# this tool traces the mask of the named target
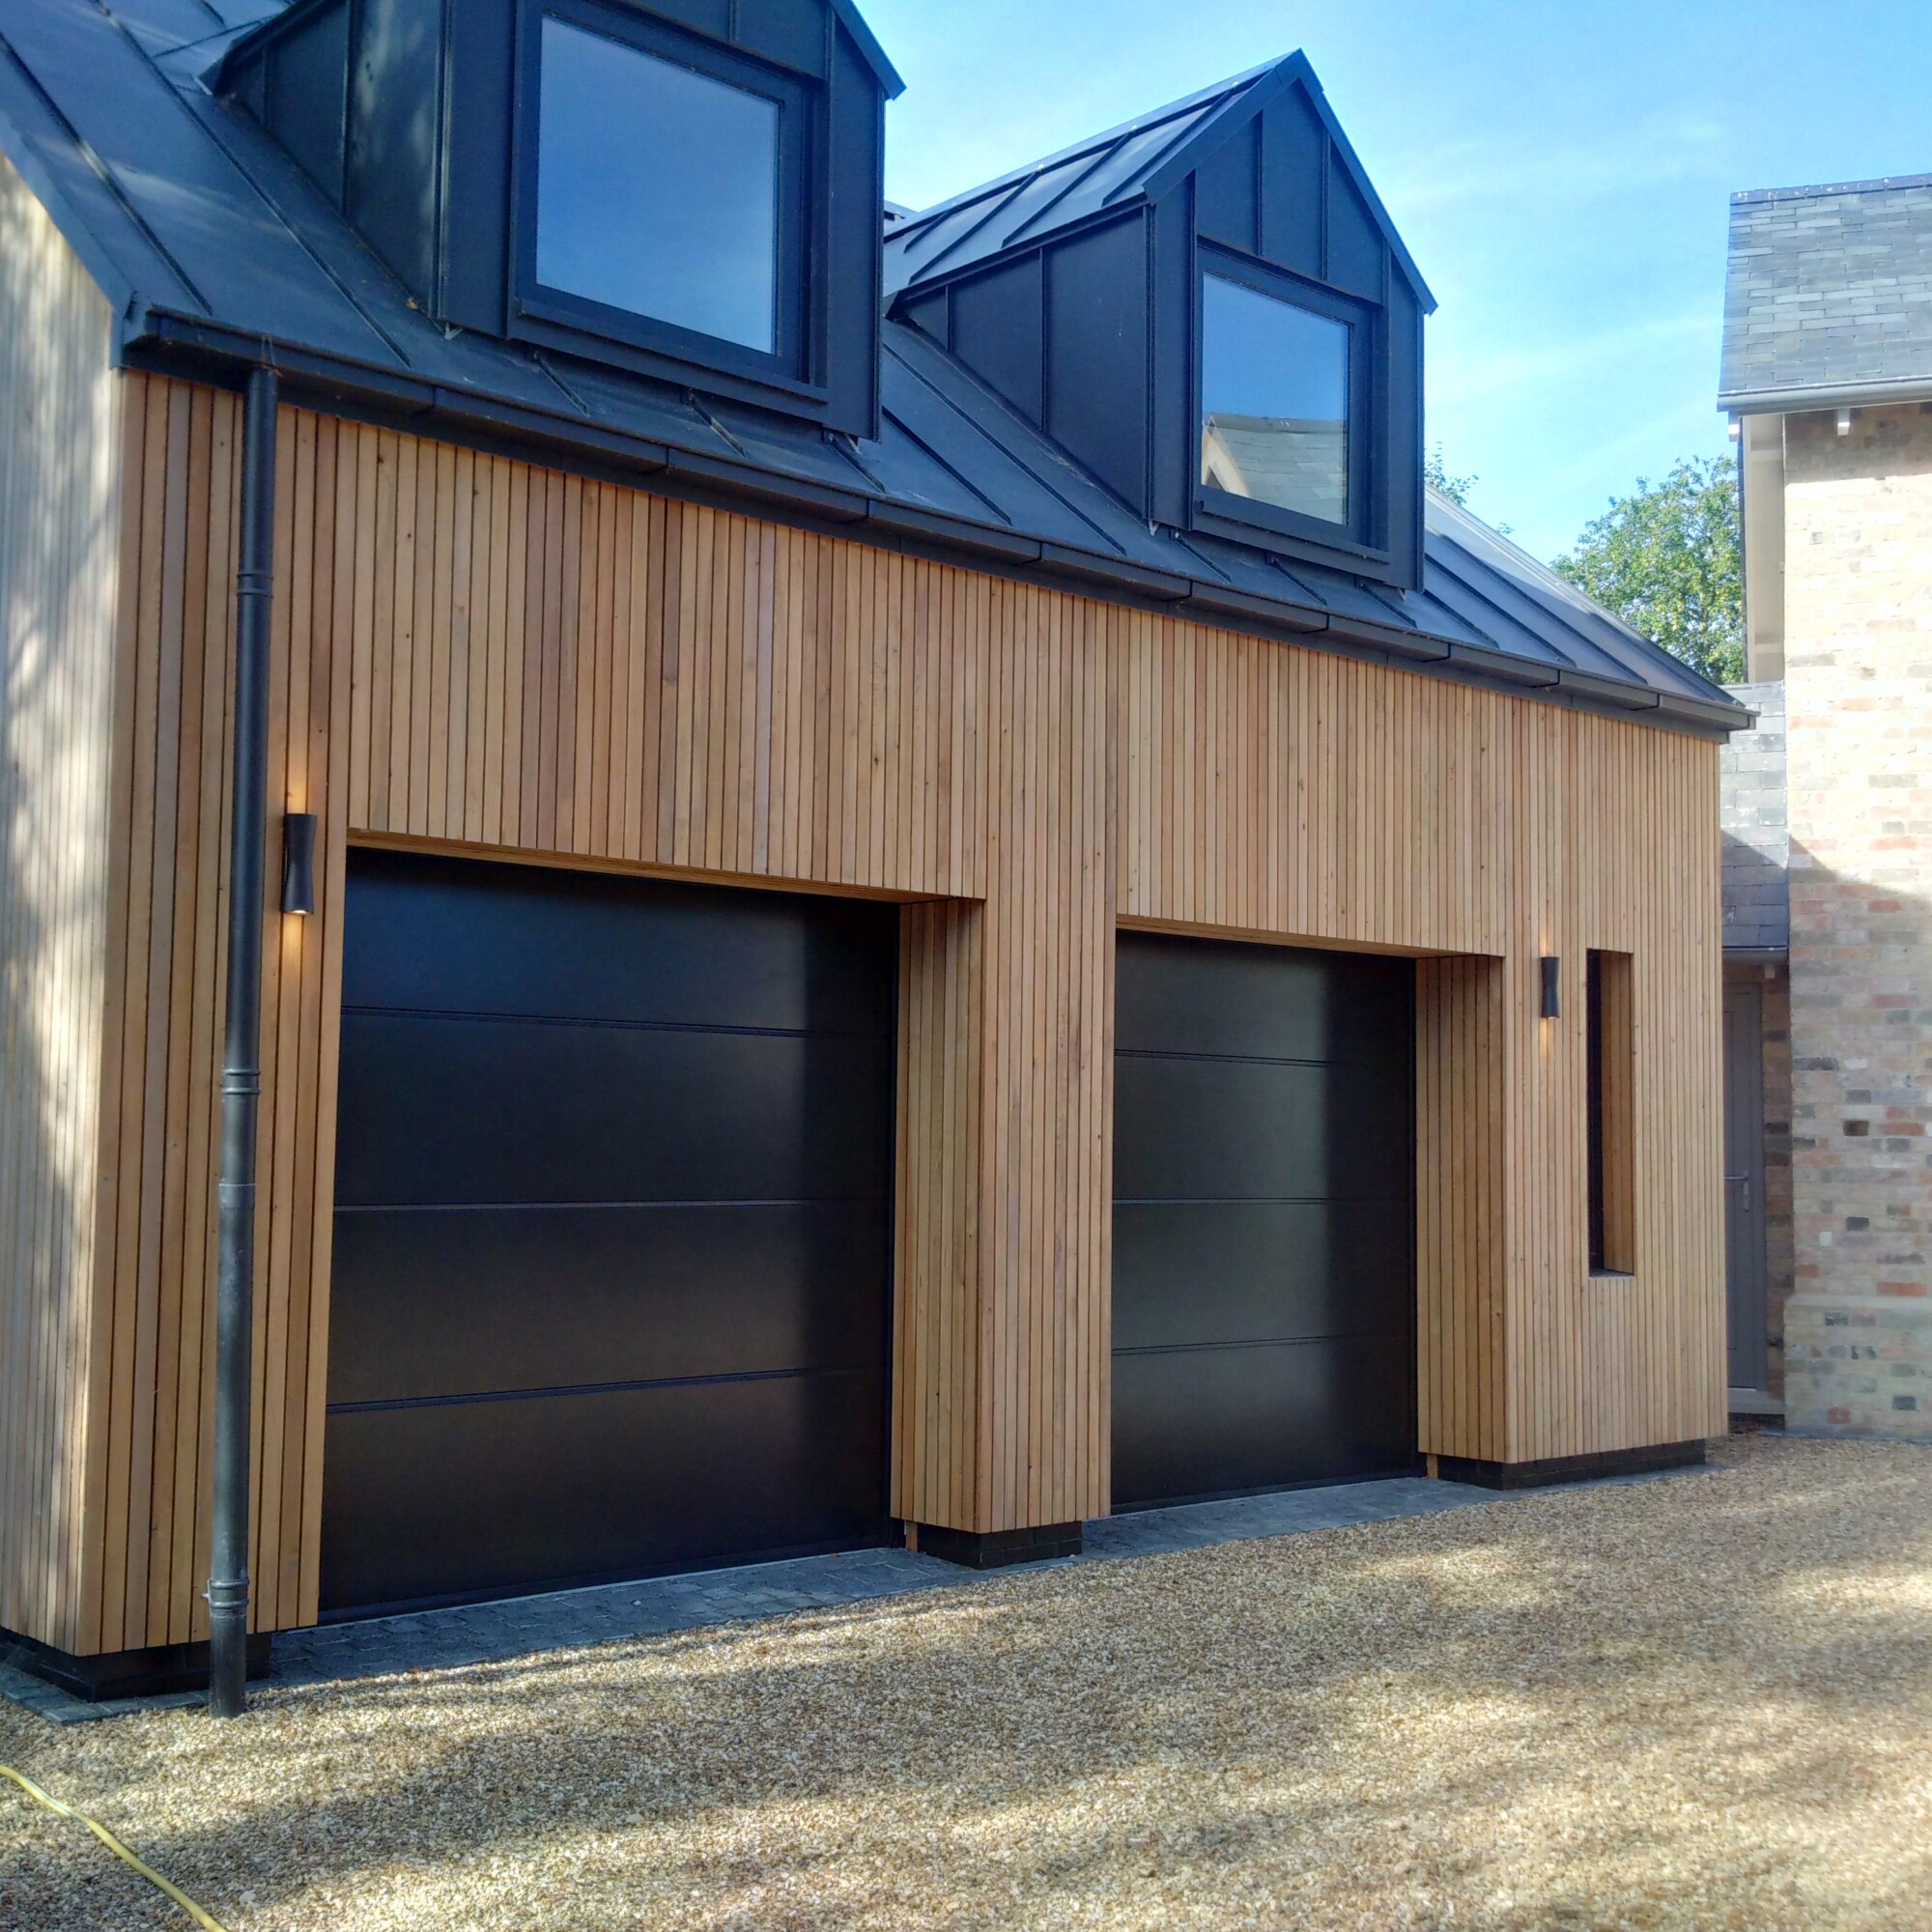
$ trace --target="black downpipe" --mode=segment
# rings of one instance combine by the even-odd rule
[[[250,372],[245,389],[237,624],[234,745],[217,1281],[212,1560],[207,1595],[211,1620],[209,1714],[217,1718],[239,1717],[245,1709],[249,1582],[251,1365],[264,891],[267,838],[267,753],[273,547],[277,376],[264,366]]]

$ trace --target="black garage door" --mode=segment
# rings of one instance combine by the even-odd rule
[[[1122,933],[1118,958],[1114,1354],[1114,1498],[1120,1508],[1365,1475],[1407,1465],[1415,1453],[1412,1080],[1413,966],[1401,959]]]
[[[365,851],[353,855],[349,880],[322,1572],[325,1613],[504,1594],[884,1538],[895,913],[870,905]]]

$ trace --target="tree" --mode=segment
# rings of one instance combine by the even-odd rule
[[[1607,510],[1587,526],[1570,554],[1554,560],[1553,568],[1639,631],[1716,682],[1738,682],[1744,677],[1742,554],[1735,463],[1728,457],[1682,460],[1661,483],[1640,478],[1633,495],[1612,499]]]
[[[1460,506],[1466,508],[1470,489],[1479,479],[1476,475],[1453,476],[1446,471],[1441,443],[1436,443],[1430,448],[1425,456],[1424,476],[1426,482]]]

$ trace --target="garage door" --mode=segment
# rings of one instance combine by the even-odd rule
[[[1118,956],[1114,1347],[1114,1484],[1117,1508],[1367,1475],[1406,1466],[1415,1455],[1412,1090],[1413,968],[1406,960],[1123,933]]]
[[[322,1570],[325,1613],[498,1595],[884,1539],[895,914],[886,907],[365,851],[352,856],[348,898]]]

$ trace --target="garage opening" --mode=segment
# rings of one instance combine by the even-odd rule
[[[1118,953],[1113,1342],[1113,1472],[1117,1510],[1406,1470],[1416,1459],[1413,1077],[1414,969],[1406,959],[1122,932]]]
[[[896,912],[890,906],[375,851],[354,852],[349,869],[322,1554],[324,1615],[464,1601],[884,1541],[887,1527],[887,1397]]]

